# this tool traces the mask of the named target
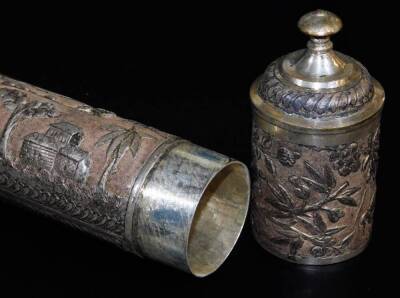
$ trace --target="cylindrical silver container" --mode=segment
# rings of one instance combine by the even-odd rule
[[[210,274],[221,265],[232,249],[242,229],[248,208],[250,188],[249,176],[246,166],[227,157],[136,122],[119,118],[114,114],[0,75],[0,190],[4,198],[22,204],[48,216],[113,243],[140,256],[148,257],[186,271],[200,277]]]
[[[351,258],[364,250],[370,237],[376,187],[375,181],[378,157],[380,114],[384,101],[384,92],[380,84],[370,76],[366,69],[354,59],[333,50],[329,36],[339,31],[342,26],[341,20],[335,15],[327,11],[317,10],[302,17],[299,22],[299,29],[311,37],[307,49],[294,52],[273,62],[251,87],[251,98],[254,109],[253,136],[253,175],[252,226],[257,241],[269,252],[288,261],[305,264],[318,265],[335,263]]]

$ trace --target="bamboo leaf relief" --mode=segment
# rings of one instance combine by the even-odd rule
[[[380,131],[378,127],[374,133],[369,135],[367,144],[364,146],[362,150],[364,155],[365,155],[364,159],[362,163],[362,169],[366,174],[367,181],[373,180],[373,182],[376,178],[376,172],[377,174],[379,155],[378,156],[379,146],[379,139]]]
[[[255,126],[253,130],[253,141],[256,152],[255,169],[254,173],[261,173],[254,177],[257,187],[256,198],[260,197],[260,203],[266,211],[258,214],[260,223],[264,222],[269,229],[266,233],[268,239],[273,238],[282,251],[286,251],[287,255],[292,258],[310,255],[316,258],[327,258],[344,254],[353,249],[352,243],[356,244],[361,240],[354,236],[354,224],[365,230],[369,229],[373,210],[373,206],[364,206],[360,197],[361,189],[360,185],[352,185],[353,181],[363,186],[364,181],[357,178],[364,172],[367,182],[373,177],[374,172],[371,168],[376,170],[377,149],[378,145],[377,136],[377,131],[373,132],[364,146],[363,141],[321,148],[313,146],[298,145],[274,138],[264,130]],[[296,250],[295,242],[299,239],[304,243]],[[354,222],[355,216],[359,219]],[[315,158],[321,155],[321,159]],[[375,159],[375,165],[371,162]]]
[[[296,232],[292,230],[288,229],[282,230],[284,229],[277,229],[276,232],[282,236],[289,238],[298,238],[299,236],[300,235]]]
[[[272,184],[268,184],[271,190],[272,194],[281,205],[286,207],[289,208],[293,208],[293,203],[289,193],[286,190],[282,185],[278,184],[274,185]]]
[[[315,181],[315,183],[317,183],[320,185],[325,185],[326,183],[326,181],[323,175],[307,161],[304,161],[304,164],[305,168],[310,175]],[[313,181],[313,180],[308,178],[308,180]]]
[[[266,155],[264,156],[265,160],[265,165],[267,169],[272,175],[276,175],[276,168],[273,161],[269,156]]]
[[[297,216],[297,217],[303,228],[313,235],[317,235],[321,232],[319,228],[314,222],[313,220],[307,217],[301,216]]]
[[[312,179],[311,179],[307,177],[301,177],[304,183],[314,190],[320,193],[326,193],[328,190],[327,186],[323,184],[317,182]]]
[[[337,200],[341,203],[345,205],[351,206],[354,207],[358,206],[357,203],[354,198],[350,197],[338,197]]]
[[[343,238],[340,244],[340,247],[343,249],[347,247],[351,242],[351,241],[353,238],[353,236],[355,232],[354,231],[350,233],[350,234]]]
[[[300,248],[303,247],[304,242],[309,242],[313,245],[310,250],[310,254],[316,257],[323,257],[335,254],[339,254],[343,251],[342,246],[334,237],[344,231],[348,227],[345,225],[341,226],[329,227],[328,223],[337,223],[345,216],[345,212],[339,208],[331,208],[328,204],[335,201],[350,207],[357,207],[357,202],[354,197],[359,191],[361,187],[351,187],[348,181],[344,182],[337,187],[336,177],[328,164],[323,165],[320,170],[305,160],[304,165],[306,173],[310,176],[289,176],[288,181],[292,187],[291,191],[282,184],[269,181],[267,185],[271,191],[271,197],[268,201],[276,210],[270,220],[276,224],[275,232],[279,235],[279,239],[285,236],[287,240],[294,239],[290,242],[281,240],[279,241],[280,245],[287,245],[288,249],[288,257],[294,257]],[[290,236],[282,233],[282,229],[277,228],[285,227],[283,231],[290,231]],[[297,203],[296,199],[300,200],[301,204]],[[353,239],[349,238],[348,243]]]
[[[303,246],[304,242],[305,241],[300,238],[293,240],[289,243],[289,256],[295,256],[300,248]]]
[[[327,230],[326,230],[324,234],[327,236],[331,236],[336,234],[344,230],[347,226],[343,226],[341,227],[331,228]]]
[[[336,179],[334,175],[332,170],[331,169],[328,165],[325,165],[324,168],[324,174],[326,183],[329,188],[334,188],[336,185]]]
[[[325,232],[327,229],[327,227],[322,217],[319,213],[315,212],[313,212],[313,222],[316,227],[317,227],[320,232]]]
[[[340,194],[349,186],[349,182],[347,181],[343,183],[338,189],[334,191],[330,194],[330,198],[335,198]]]
[[[362,188],[358,187],[351,187],[353,188],[349,188],[343,191],[338,197],[346,197],[351,196],[357,192]]]

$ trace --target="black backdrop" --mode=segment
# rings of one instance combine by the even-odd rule
[[[136,296],[215,297],[243,296],[250,297],[374,297],[396,288],[395,280],[398,268],[398,197],[396,185],[398,164],[396,104],[400,81],[398,77],[398,28],[395,5],[381,1],[368,2],[265,1],[261,4],[228,3],[224,7],[192,3],[176,5],[151,3],[145,8],[140,6],[122,7],[112,2],[101,8],[99,4],[86,8],[58,3],[39,11],[38,7],[2,8],[2,26],[0,52],[0,72],[4,74],[115,112],[120,116],[133,119],[187,139],[245,162],[250,163],[250,132],[251,114],[248,92],[251,82],[266,68],[267,64],[281,55],[305,46],[306,38],[297,30],[296,22],[303,13],[319,8],[328,9],[340,15],[344,23],[343,31],[333,39],[335,48],[360,60],[386,89],[387,101],[383,117],[381,157],[378,179],[379,186],[373,236],[370,246],[361,256],[341,264],[322,267],[296,266],[277,259],[262,250],[253,239],[248,225],[230,258],[216,273],[204,279],[199,279],[151,261],[138,258],[108,244],[4,202],[0,202],[0,228],[1,234],[0,257],[0,289],[5,297],[52,297],[101,296],[120,297],[124,295]]]

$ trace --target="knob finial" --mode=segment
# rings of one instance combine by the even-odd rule
[[[302,16],[298,22],[298,26],[301,31],[306,34],[314,38],[327,38],[332,35],[340,31],[342,27],[342,22],[340,18],[333,13],[325,10],[319,9],[308,13]]]

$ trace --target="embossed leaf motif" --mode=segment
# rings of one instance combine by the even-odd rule
[[[305,184],[306,184],[312,189],[320,193],[327,193],[328,191],[328,190],[327,186],[317,182],[314,180],[307,177],[301,177],[301,178]]]
[[[272,195],[271,197],[266,198],[267,202],[277,209],[281,211],[282,212],[290,212],[290,208],[286,205],[278,200],[276,196]]]
[[[295,256],[300,248],[303,246],[304,242],[301,238],[297,238],[299,239],[293,240],[291,241],[289,245],[289,256]]]
[[[266,155],[264,156],[266,169],[273,175],[276,175],[276,168],[273,161],[269,156]]]
[[[277,210],[271,212],[269,218],[276,226],[275,232],[281,236],[275,238],[275,242],[288,247],[288,257],[294,257],[305,241],[309,242],[313,245],[310,249],[310,253],[315,257],[322,257],[334,254],[341,254],[344,246],[333,237],[346,229],[346,225],[329,227],[327,222],[336,223],[346,214],[342,209],[329,207],[329,203],[335,201],[347,206],[353,207],[357,206],[357,202],[354,197],[359,191],[361,187],[349,187],[349,182],[346,181],[337,187],[337,181],[334,174],[329,165],[325,165],[320,168],[315,167],[308,162],[304,160],[304,168],[307,175],[299,177],[294,175],[290,176],[288,180],[293,187],[294,199],[291,194],[282,184],[269,181],[268,185],[271,191],[272,196],[268,202]],[[281,233],[282,229],[289,232],[289,236]],[[295,203],[295,198],[301,199],[301,204]],[[282,240],[282,236],[287,238],[286,242]],[[352,238],[350,237],[346,240],[350,242]],[[313,193],[313,200],[309,199]]]
[[[299,238],[299,237],[298,233],[292,230],[291,230],[289,226],[281,225],[280,227],[284,229],[277,229],[276,232],[282,236],[289,238],[295,239]]]
[[[270,243],[278,245],[285,249],[289,258],[295,258],[298,253],[303,254],[305,249],[309,249],[309,253],[316,258],[325,258],[334,255],[340,255],[346,252],[345,248],[352,243],[353,237],[348,234],[343,235],[348,226],[339,223],[346,214],[346,207],[355,207],[362,203],[362,199],[358,203],[358,193],[361,187],[354,187],[347,181],[338,180],[339,175],[343,177],[355,170],[360,166],[359,159],[360,148],[358,144],[354,143],[341,146],[340,149],[331,147],[327,149],[311,148],[318,151],[327,150],[330,158],[329,163],[323,164],[314,164],[306,160],[302,160],[303,170],[301,175],[289,175],[287,182],[276,179],[277,171],[284,168],[274,166],[274,161],[286,167],[293,166],[299,156],[295,154],[296,150],[289,149],[284,142],[272,142],[268,136],[268,142],[262,142],[260,136],[255,136],[254,143],[259,153],[256,161],[263,161],[255,166],[256,170],[260,166],[267,170],[263,172],[263,179],[259,179],[262,190],[258,194],[264,194],[266,184],[269,194],[264,200],[271,206],[266,213],[260,214],[261,218],[256,220],[268,220],[271,225],[272,235]],[[364,214],[362,223],[367,222],[368,215]],[[296,171],[301,168],[301,164],[296,164]],[[257,133],[264,134],[261,130]]]
[[[275,238],[270,238],[270,241],[278,245],[288,245],[290,243],[290,239],[282,237],[273,237]]]
[[[354,207],[358,205],[356,201],[352,196],[354,194],[360,190],[360,187],[353,187],[346,190],[336,197],[337,200],[341,203],[345,205],[352,206]]]
[[[362,169],[367,175],[367,181],[374,180],[375,180],[378,166],[378,161],[379,157],[378,153],[379,149],[379,139],[380,129],[378,128],[375,132],[368,137],[368,141],[367,145],[363,148],[363,153],[365,156],[362,165]]]
[[[292,218],[292,217],[291,213],[287,212],[278,211],[274,209],[270,211],[270,214],[271,218],[277,218],[275,219],[284,218]]]
[[[366,171],[370,162],[371,158],[371,157],[367,152],[367,154],[363,160],[362,165],[362,170],[365,171]]]
[[[283,186],[279,184],[274,185],[272,184],[268,184],[270,188],[274,198],[283,206],[287,208],[293,208],[294,206],[291,196]]]
[[[323,173],[320,172],[315,168],[308,162],[304,160],[304,165],[306,170],[310,174],[311,178],[306,177],[302,177],[302,180],[306,183],[316,191],[320,193],[325,193],[330,192],[328,191],[336,186],[336,180],[332,171],[328,165],[325,165],[323,169]]]
[[[290,226],[295,225],[297,221],[296,219],[290,216],[288,217],[283,217],[279,216],[277,217],[271,217],[270,220],[276,224],[278,226],[286,230],[286,231],[290,231]]]
[[[341,226],[343,227],[332,228],[325,231],[325,235],[327,236],[331,236],[340,232],[344,230],[347,226]]]
[[[321,232],[320,228],[316,225],[313,219],[306,216],[298,216],[299,222],[301,222],[301,225],[312,235],[317,235],[321,233]]]
[[[272,138],[269,134],[262,131],[261,129],[254,127],[253,130],[253,139],[255,145],[254,149],[254,153],[256,158],[256,160],[262,160],[264,163],[265,167],[269,173],[275,176],[276,174],[276,168],[273,160],[270,155],[270,151],[272,144]]]
[[[352,239],[353,239],[353,234],[354,236],[355,231],[352,232],[344,238],[342,240],[340,245],[342,249],[346,248],[350,244]]]
[[[336,185],[336,180],[334,176],[333,172],[329,166],[327,165],[325,165],[324,168],[324,174],[327,186],[330,188],[334,188]]]
[[[313,222],[314,224],[320,232],[325,232],[327,229],[327,227],[321,216],[318,212],[313,212]]]
[[[375,198],[376,194],[374,193],[373,197],[372,197],[370,205],[366,212],[362,215],[362,218],[360,224],[364,226],[364,227],[368,224],[372,224],[373,220],[373,215],[375,207]]]
[[[357,202],[354,198],[353,195],[357,193],[361,188],[359,187],[354,187],[346,189],[349,185],[346,181],[340,188],[331,195],[330,194],[330,199],[339,201],[340,203],[345,205],[354,207],[358,206]]]
[[[295,195],[299,198],[305,200],[309,199],[310,195],[310,190],[308,186],[306,185],[305,185],[300,188],[295,188],[294,191]]]
[[[302,179],[294,175],[289,177],[289,181],[294,187],[294,193],[296,196],[297,197],[303,200],[306,200],[310,198],[310,188]]]
[[[355,198],[349,197],[338,197],[337,200],[341,203],[345,205],[352,206],[357,206],[357,202],[353,199]]]

